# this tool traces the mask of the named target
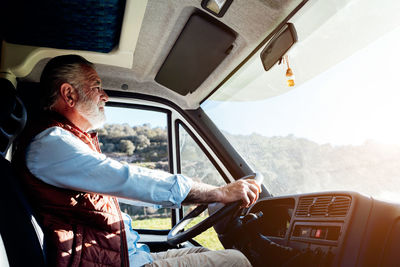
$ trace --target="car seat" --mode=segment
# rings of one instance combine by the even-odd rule
[[[0,78],[0,175],[1,179],[0,194],[1,215],[0,224],[0,249],[3,244],[8,260],[10,266],[46,266],[45,255],[43,233],[35,218],[29,205],[21,190],[15,173],[12,168],[10,161],[6,157],[12,143],[25,126],[27,118],[26,110],[22,102],[16,95],[16,91],[12,83],[8,79]]]

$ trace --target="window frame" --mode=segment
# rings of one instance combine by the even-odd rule
[[[171,111],[167,109],[161,107],[151,106],[141,104],[137,104],[120,102],[116,102],[112,100],[108,102],[107,101],[106,106],[112,107],[125,108],[150,111],[158,112],[166,114],[167,122],[166,124],[167,128],[167,140],[168,162],[169,172],[173,174],[173,169],[174,167],[172,163],[174,161],[171,159],[172,151],[172,146],[170,138],[171,138]]]
[[[182,126],[185,131],[187,132],[194,142],[198,145],[201,150],[210,161],[212,165],[213,165],[224,180],[227,184],[228,183],[230,182],[227,176],[219,166],[215,160],[211,155],[206,149],[203,144],[182,120],[178,119],[174,121],[175,133],[175,143],[177,170],[177,174],[182,174],[181,165],[180,139],[180,133],[179,126]],[[180,207],[178,211],[179,219],[182,219],[184,216],[184,211],[183,206]],[[173,222],[172,226],[176,225],[176,221],[175,224]]]
[[[176,105],[165,100],[154,97],[139,94],[122,92],[110,92],[106,90],[106,92],[109,96],[109,100],[106,105],[111,107],[134,108],[143,110],[160,111],[167,114],[168,152],[169,169],[171,174],[180,174],[180,158],[178,159],[180,153],[179,148],[179,127],[176,129],[176,124],[181,124],[221,175],[226,183],[235,181],[234,177],[207,143],[195,130],[196,128],[190,122],[190,116]],[[171,209],[171,223],[172,227],[176,225],[179,220],[183,218],[183,207],[179,209]]]
[[[229,183],[230,181],[227,176],[223,171],[222,169],[208,151],[207,151],[202,142],[200,142],[195,134],[179,119],[178,118],[175,122],[175,131],[177,158],[176,157],[177,163],[177,171],[180,175],[181,173],[181,165],[180,144],[180,139],[179,141],[180,133],[179,126],[183,126],[182,127],[190,136],[193,140],[199,147],[215,168],[222,177],[226,183]]]
[[[133,99],[125,99],[121,100],[110,97],[110,101],[106,102],[106,106],[111,107],[123,108],[130,109],[144,110],[158,112],[166,114],[167,123],[166,121],[167,131],[167,141],[168,163],[169,173],[174,174],[174,172],[173,147],[171,139],[172,139],[172,121],[171,117],[172,111],[169,109],[157,106],[149,105],[143,103],[139,103],[142,101],[125,101],[128,100],[135,100]],[[179,209],[171,209],[171,225],[172,227],[177,224],[177,216],[179,216]],[[155,231],[165,231],[163,230],[136,229],[142,234],[147,234],[152,233]]]

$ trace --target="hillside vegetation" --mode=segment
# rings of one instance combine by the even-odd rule
[[[386,197],[394,192],[400,192],[400,146],[379,144],[373,141],[368,141],[361,145],[333,146],[329,144],[321,145],[306,139],[293,136],[279,137],[266,137],[255,134],[249,136],[233,135],[227,135],[232,144],[236,147],[253,167],[264,175],[264,183],[273,193],[278,195],[329,190],[351,190],[382,197]]]
[[[275,195],[328,190],[354,190],[373,195],[384,196],[393,192],[400,192],[400,146],[384,145],[372,141],[368,141],[361,145],[333,146],[329,144],[321,145],[309,140],[293,136],[277,137],[266,137],[258,134],[246,135],[233,135],[225,133],[229,140],[255,170],[261,172],[264,176],[264,184]],[[104,153],[119,160],[134,164],[140,164],[147,167],[168,170],[167,137],[166,129],[158,128],[153,128],[148,125],[131,127],[126,124],[108,124],[98,131],[102,149]],[[205,161],[201,151],[193,142],[181,142],[182,157],[190,160],[182,161],[191,176],[200,177],[207,177],[207,182],[220,183],[221,178],[212,173]]]

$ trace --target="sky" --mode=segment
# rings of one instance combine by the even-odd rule
[[[106,123],[110,124],[114,123],[119,124],[127,123],[132,126],[145,124],[149,123],[153,127],[158,127],[165,128],[167,125],[167,114],[158,112],[143,110],[131,109],[112,107],[106,106],[105,111],[106,119]]]
[[[221,129],[233,134],[246,134],[256,133],[266,136],[286,136],[290,134],[299,137],[303,137],[321,144],[328,143],[335,145],[361,144],[367,140],[372,140],[388,144],[400,144],[400,51],[400,27],[399,27],[313,79],[282,95],[260,101],[246,102],[233,102],[207,101],[201,106]]]

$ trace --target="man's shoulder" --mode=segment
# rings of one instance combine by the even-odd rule
[[[27,125],[20,136],[17,141],[17,147],[23,150],[31,143],[33,139],[46,136],[50,134],[54,135],[68,132],[63,129],[63,124],[62,120],[56,118],[58,116],[48,112],[44,112],[39,115],[29,120]]]
[[[30,142],[27,146],[27,151],[43,154],[44,153],[50,155],[59,155],[59,153],[71,154],[87,152],[91,151],[83,141],[71,132],[62,127],[54,126],[51,127],[46,129],[36,135]]]
[[[52,112],[42,112],[37,116],[28,121],[28,122],[27,126],[25,130],[25,134],[28,138],[32,138],[41,132],[49,128],[56,127],[62,127],[65,123],[65,119],[60,115],[56,113]]]
[[[58,137],[68,136],[68,137],[72,136],[71,133],[70,133],[62,127],[61,127],[57,125],[53,125],[55,126],[50,126],[50,127],[43,130],[33,137],[34,140],[39,139],[41,139],[48,136]]]

